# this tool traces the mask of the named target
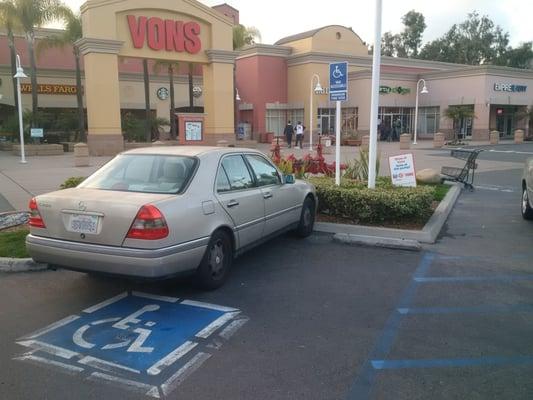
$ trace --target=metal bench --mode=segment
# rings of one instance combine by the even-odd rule
[[[462,168],[443,166],[440,173],[444,176],[441,181],[445,180],[463,183],[465,188],[473,190],[474,176],[477,165],[476,160],[479,154],[483,150],[479,149],[455,149],[451,151],[451,156],[458,159],[465,160],[465,164]]]

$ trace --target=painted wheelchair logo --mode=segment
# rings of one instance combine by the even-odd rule
[[[340,70],[338,65],[335,65],[335,68],[332,74],[332,76],[336,79],[338,79],[344,76],[344,75],[341,70]]]
[[[146,353],[150,353],[155,349],[152,347],[143,347],[143,344],[152,332],[150,329],[138,328],[132,329],[131,324],[137,324],[142,321],[137,318],[145,313],[158,310],[160,306],[155,304],[151,304],[143,307],[128,316],[124,318],[117,317],[104,319],[92,322],[81,327],[73,334],[73,342],[79,346],[88,349],[94,348],[96,344],[86,341],[83,336],[87,330],[94,326],[115,322],[111,327],[128,332],[131,331],[138,337],[134,338],[127,338],[122,341],[105,345],[100,348],[104,350],[115,349],[129,346],[126,351],[131,352]],[[149,321],[145,325],[150,327],[155,326],[157,322]]]
[[[155,398],[165,397],[180,385],[184,379],[211,357],[213,349],[218,349],[248,320],[238,309],[206,303],[138,292],[121,294],[86,309],[76,315],[72,315],[17,340],[19,345],[29,348],[28,352],[13,358],[22,361],[27,361],[57,368],[71,374],[75,373],[84,374],[87,380],[113,383],[128,389],[136,390]]]

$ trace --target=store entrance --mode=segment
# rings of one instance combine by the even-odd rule
[[[515,121],[516,107],[495,107],[496,121],[496,130],[500,132],[500,137],[512,137],[515,129]]]

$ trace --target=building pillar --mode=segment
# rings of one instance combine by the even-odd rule
[[[480,104],[476,103],[474,106],[475,117],[473,121],[472,139],[479,141],[489,141],[490,130],[489,126],[490,122],[490,105],[485,103]]]
[[[232,51],[220,50],[209,50],[205,52],[208,56],[209,64],[203,66],[204,98],[204,111],[205,117],[204,128],[207,144],[215,145],[219,140],[226,140],[232,144],[235,140],[235,135],[234,118],[235,114],[234,107],[234,62],[236,53]]]
[[[124,146],[121,128],[118,64],[117,55],[122,45],[122,41],[100,39],[82,38],[76,43],[84,56],[85,85],[84,89],[86,101],[88,122],[88,135],[87,140],[90,154],[96,156],[114,155],[123,150]]]

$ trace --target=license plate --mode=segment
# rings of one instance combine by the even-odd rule
[[[69,223],[69,231],[79,233],[83,233],[96,234],[98,227],[98,216],[90,215],[86,215],[74,214],[70,216]]]

